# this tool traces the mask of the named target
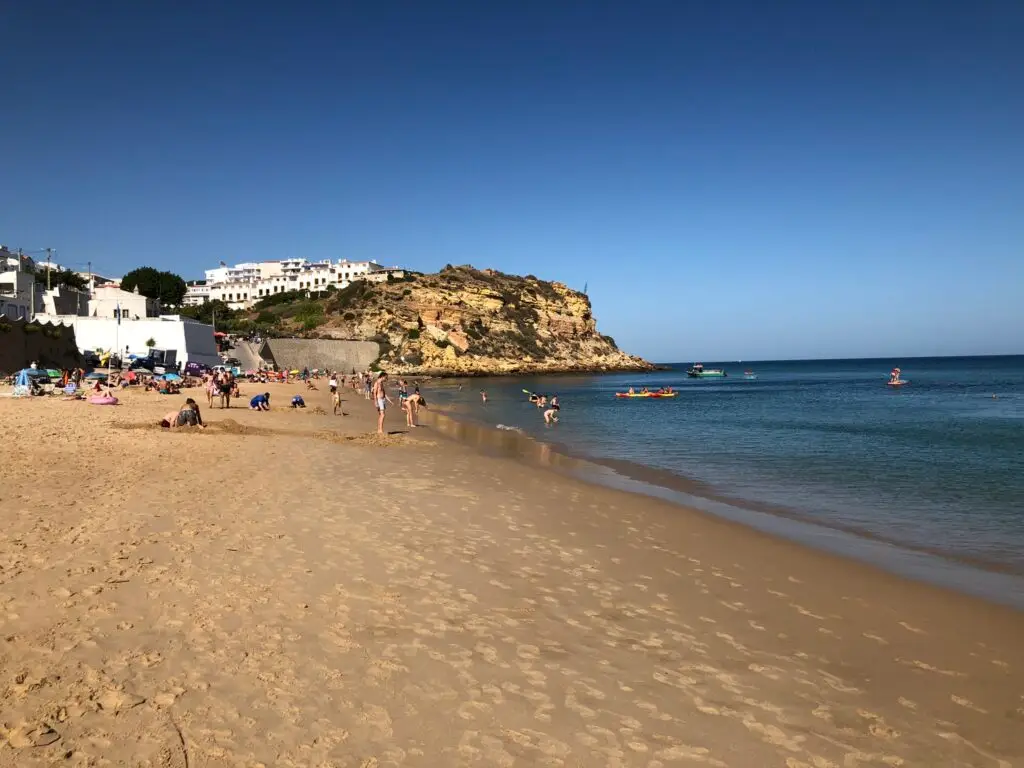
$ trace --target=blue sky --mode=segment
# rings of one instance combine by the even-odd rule
[[[58,248],[58,260],[117,274],[144,263],[196,278],[216,263],[286,257],[377,259],[426,271],[462,262],[588,286],[600,327],[629,351],[665,360],[1024,352],[1024,5],[1016,1],[719,2],[410,2],[341,4],[177,3],[9,3],[0,10],[3,119],[0,125],[0,241],[16,248]]]

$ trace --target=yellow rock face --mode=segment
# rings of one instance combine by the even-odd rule
[[[385,284],[357,284],[326,301],[327,322],[316,330],[320,337],[373,340],[384,343],[380,367],[401,374],[468,375],[578,371],[645,370],[653,367],[647,362],[618,350],[612,339],[599,334],[588,297],[559,283],[553,283],[467,267],[447,267],[438,274],[420,275]]]

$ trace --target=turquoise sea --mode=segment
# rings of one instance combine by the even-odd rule
[[[671,497],[769,528],[773,518],[782,529],[796,521],[815,524],[805,530],[820,537],[839,531],[890,550],[890,560],[926,553],[934,567],[944,568],[940,561],[1011,577],[1024,576],[1024,356],[1002,357],[719,362],[703,360],[704,366],[725,368],[726,379],[690,379],[685,372],[690,363],[671,364],[671,370],[650,373],[452,380],[430,385],[431,397],[458,419],[520,435],[523,439],[593,463],[604,481]],[[523,389],[560,397],[560,423],[546,427],[538,409],[529,403]],[[613,395],[630,387],[674,387],[680,394],[669,400],[623,400]],[[995,597],[1024,603],[1024,580],[993,577],[988,592],[1022,589],[1020,595]],[[910,384],[897,391],[886,386],[888,372],[897,364]],[[479,390],[486,388],[490,402],[482,404]],[[756,381],[743,377],[748,368],[756,374]]]

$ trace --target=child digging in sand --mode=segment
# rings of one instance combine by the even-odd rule
[[[202,419],[198,404],[193,398],[188,398],[185,403],[179,410],[168,413],[160,422],[160,427],[173,429],[178,427],[189,426],[196,426],[205,430],[205,425]]]

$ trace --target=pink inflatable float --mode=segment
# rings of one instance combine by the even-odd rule
[[[97,395],[89,398],[89,402],[92,404],[101,405],[116,405],[119,401],[115,396]]]

